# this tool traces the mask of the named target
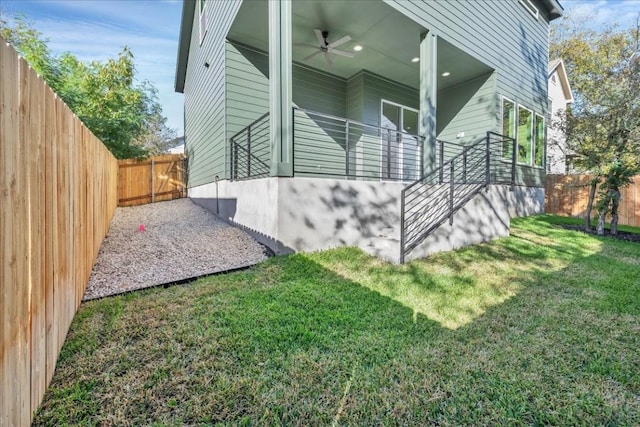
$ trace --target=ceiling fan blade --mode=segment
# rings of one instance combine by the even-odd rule
[[[314,32],[318,40],[319,44],[319,46],[325,46],[325,42],[323,37],[322,35],[322,31],[317,29],[314,29]]]
[[[302,59],[305,61],[307,61],[312,58],[316,56],[322,52],[321,50],[317,50],[317,51],[311,54],[304,58]]]
[[[327,47],[332,48],[334,48],[345,43],[346,43],[351,40],[351,37],[349,35],[346,35],[335,42],[329,43]]]
[[[348,52],[341,50],[328,48],[328,52],[343,56],[351,58],[353,58],[355,54]]]
[[[324,54],[326,60],[329,66],[332,66],[333,62],[329,55],[327,51],[325,51]]]

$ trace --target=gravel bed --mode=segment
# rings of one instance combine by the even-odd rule
[[[186,198],[132,207],[117,207],[108,234],[102,244],[83,299],[88,300],[218,272],[253,265],[267,258],[266,249],[245,232],[228,224]],[[144,225],[144,231],[139,230]]]

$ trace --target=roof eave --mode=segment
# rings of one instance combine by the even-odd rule
[[[561,17],[564,15],[564,10],[559,1],[557,0],[543,0],[543,4],[547,7],[549,17],[549,21],[551,21]]]
[[[176,73],[174,87],[176,92],[183,93],[185,83],[187,66],[193,23],[193,19],[195,10],[196,2],[195,0],[183,0],[182,15],[176,66]]]

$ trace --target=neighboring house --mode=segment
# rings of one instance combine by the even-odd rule
[[[567,149],[566,140],[564,133],[552,125],[564,117],[568,104],[573,103],[573,97],[566,70],[562,59],[556,59],[549,62],[548,71],[548,85],[549,107],[550,119],[547,124],[547,155],[546,164],[548,173],[557,174],[564,174],[569,172],[569,164],[571,156]]]
[[[166,153],[171,154],[181,154],[185,153],[185,140],[184,136],[180,136],[182,137],[177,137],[169,141],[168,141],[167,145],[172,148],[170,148],[166,149]]]
[[[182,144],[177,146],[169,149],[167,150],[169,154],[181,154],[185,153],[185,145],[184,143]]]
[[[189,159],[189,194],[192,200],[249,231],[277,252],[314,250],[343,245],[356,245],[375,255],[395,262],[507,235],[511,216],[542,212],[544,203],[544,153],[547,107],[548,22],[562,15],[562,9],[556,0],[468,1],[409,2],[404,0],[340,1],[201,1],[184,1],[175,90],[184,93],[186,146]]]

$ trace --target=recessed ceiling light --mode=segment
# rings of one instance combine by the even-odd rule
[[[449,72],[443,72],[442,75],[443,77],[447,77],[450,76],[451,73]]]
[[[420,58],[419,57],[415,57],[411,59],[411,62],[415,63],[420,61]]]
[[[360,45],[355,45],[353,48],[354,51],[360,51],[364,48]]]

